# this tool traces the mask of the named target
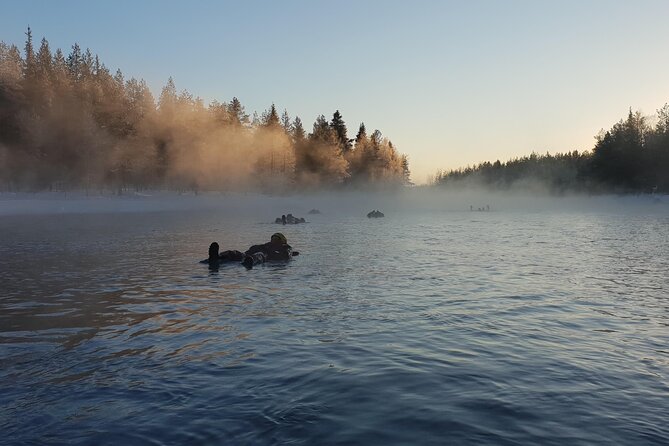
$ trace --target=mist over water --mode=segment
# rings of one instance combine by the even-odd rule
[[[471,187],[463,189],[443,190],[426,187],[415,187],[388,191],[306,192],[299,194],[270,196],[256,193],[211,192],[198,194],[161,191],[128,192],[123,195],[77,192],[45,193],[0,193],[0,215],[139,212],[156,211],[193,211],[204,210],[217,211],[246,216],[254,216],[260,221],[273,222],[275,217],[288,212],[295,214],[307,214],[310,209],[327,209],[330,217],[363,215],[373,209],[387,210],[394,213],[432,212],[481,210],[496,211],[599,211],[652,212],[665,210],[669,199],[667,195],[625,195],[551,194],[545,190],[523,190],[499,192]]]
[[[0,415],[1,444],[185,444],[665,444],[669,438],[665,415],[669,412],[669,304],[666,298],[669,287],[669,201],[666,196],[553,197],[466,192],[432,195],[418,188],[399,194],[320,194],[284,197],[233,194],[102,196],[0,195]],[[199,264],[212,240],[225,248],[241,249],[266,240],[279,229],[301,255],[289,263],[264,264],[249,271],[234,263],[213,271]],[[274,225],[273,218],[290,212],[310,222],[302,225]],[[375,208],[387,217],[370,220],[364,215]],[[315,207],[322,215],[306,214]]]

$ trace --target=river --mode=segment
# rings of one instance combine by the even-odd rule
[[[336,207],[331,200],[270,198],[255,206],[227,205],[225,197],[204,206],[148,207],[129,200],[123,209],[106,210],[92,206],[68,210],[68,199],[35,206],[9,199],[0,203],[0,444],[233,444],[238,445],[313,444],[644,445],[669,443],[669,200],[637,199],[603,207],[598,198],[585,198],[576,206],[536,206],[541,200],[502,203],[474,202],[472,212],[466,200],[446,206],[393,207],[390,201]],[[213,270],[200,263],[213,240],[226,249],[242,249],[268,240],[274,231],[282,231],[300,255],[290,262],[264,264],[248,270],[235,263]],[[307,218],[308,224],[281,226],[270,222],[287,211]],[[379,207],[386,218],[368,219],[365,212]],[[323,214],[306,214],[314,206]]]

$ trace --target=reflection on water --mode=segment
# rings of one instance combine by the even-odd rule
[[[268,264],[247,270],[233,262],[213,271],[198,263],[214,239],[225,249],[240,249],[266,240],[276,227],[260,223],[251,224],[211,212],[110,215],[59,215],[44,219],[5,217],[0,218],[0,414],[1,443],[141,444],[145,443],[324,444],[666,444],[669,440],[666,416],[669,411],[669,278],[669,216],[665,211],[635,216],[618,213],[447,212],[424,215],[387,215],[385,219],[314,216],[310,224],[284,228],[290,242],[302,254],[292,262]]]

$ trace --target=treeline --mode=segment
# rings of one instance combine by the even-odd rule
[[[554,192],[568,191],[634,193],[653,192],[669,193],[669,104],[665,104],[654,117],[649,118],[630,110],[627,119],[620,120],[608,131],[602,131],[596,137],[596,143],[592,151],[539,155],[535,153],[503,163],[498,160],[493,163],[486,162],[467,168],[436,173],[434,183],[438,185],[482,185],[492,188],[507,189],[517,187],[545,187]]]
[[[398,153],[392,143],[377,130],[368,135],[363,122],[354,138],[349,138],[343,116],[337,110],[329,120],[319,115],[308,134],[299,117],[291,118],[285,109],[280,116],[274,104],[262,113],[250,116],[237,98],[224,102],[214,101],[207,105],[185,90],[179,93],[171,77],[156,100],[143,79],[125,79],[120,69],[113,74],[89,49],[83,50],[75,43],[67,56],[58,48],[53,54],[45,38],[36,50],[29,28],[23,53],[14,45],[0,42],[0,190],[109,189],[119,190],[153,188],[183,190],[252,190],[282,192],[306,188],[386,187],[408,184],[410,172],[407,157]]]

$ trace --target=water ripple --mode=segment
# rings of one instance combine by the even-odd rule
[[[50,225],[13,218],[0,218],[0,230],[14,235],[0,246],[0,425],[5,444],[495,444],[666,444],[669,438],[665,414],[669,412],[669,302],[666,298],[669,243],[666,216],[494,212],[484,216],[465,213],[395,216],[379,222],[343,217],[284,230],[302,255],[289,264],[265,265],[249,270],[231,264],[212,272],[196,263],[214,236],[225,247],[265,239],[270,225],[244,225],[233,218],[212,213],[127,215],[112,221],[106,216],[58,216]],[[37,254],[56,261],[38,265],[31,261]]]

